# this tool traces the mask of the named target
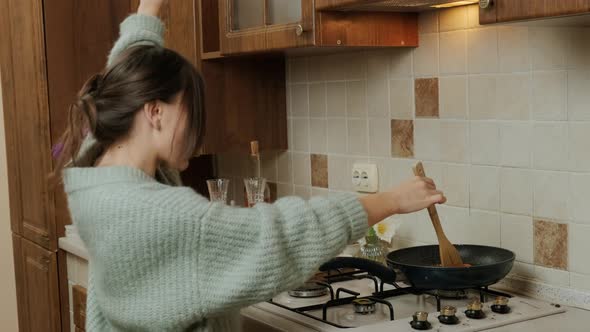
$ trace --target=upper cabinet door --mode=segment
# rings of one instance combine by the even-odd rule
[[[221,54],[235,54],[314,45],[313,20],[314,11],[313,0],[221,0],[219,10]]]
[[[507,22],[522,20],[546,18],[586,13],[590,10],[590,0],[521,0],[517,1],[509,0],[495,0],[487,8],[480,8],[480,24]]]

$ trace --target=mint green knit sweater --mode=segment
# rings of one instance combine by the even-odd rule
[[[162,183],[138,169],[123,166],[107,167],[92,167],[95,157],[91,147],[85,147],[78,162],[80,166],[64,169],[64,181],[71,215],[89,252],[89,282],[86,325],[86,331],[239,331],[239,308],[268,299],[275,294],[301,284],[313,274],[320,264],[341,252],[346,244],[361,237],[367,229],[367,215],[354,194],[341,194],[328,197],[319,197],[306,201],[296,197],[283,198],[272,204],[259,204],[252,208],[236,208],[210,202],[189,188]],[[162,45],[162,23],[154,17],[132,15],[121,24],[121,35],[109,58],[109,62],[123,49],[138,42]]]

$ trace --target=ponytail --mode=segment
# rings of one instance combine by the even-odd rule
[[[77,100],[70,105],[68,112],[68,125],[58,142],[52,149],[52,154],[55,160],[53,171],[49,176],[51,184],[55,185],[60,181],[62,170],[70,163],[75,166],[79,151],[83,141],[88,133],[95,133],[97,125],[97,111],[95,101],[95,96],[99,93],[102,76],[101,74],[95,74],[87,80],[77,95]]]

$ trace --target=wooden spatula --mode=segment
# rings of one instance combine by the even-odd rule
[[[435,205],[430,205],[427,209],[438,239],[439,245],[439,253],[442,267],[463,267],[464,265],[461,256],[455,247],[447,238],[442,228],[436,207]],[[418,162],[413,169],[415,175],[422,177],[426,176],[422,163]]]

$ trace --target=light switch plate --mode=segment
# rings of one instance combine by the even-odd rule
[[[378,192],[378,172],[376,164],[368,164],[354,163],[352,171],[352,179],[353,189],[358,192],[373,193]]]

